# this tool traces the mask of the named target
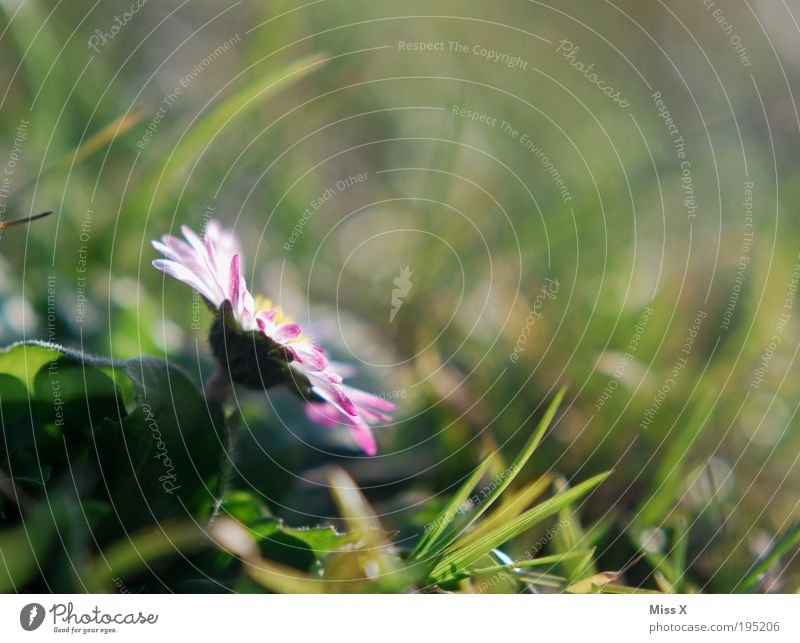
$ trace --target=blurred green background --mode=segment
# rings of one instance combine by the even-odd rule
[[[235,477],[292,525],[325,523],[335,516],[319,470],[332,462],[344,467],[362,487],[400,546],[420,530],[428,511],[494,447],[511,459],[560,385],[569,383],[566,403],[526,475],[551,471],[579,480],[609,468],[615,472],[580,508],[583,522],[603,530],[597,555],[602,569],[619,569],[644,546],[656,552],[679,516],[689,522],[689,576],[696,589],[728,592],[798,515],[797,348],[798,184],[798,2],[725,3],[721,10],[700,2],[376,2],[327,0],[303,4],[287,2],[57,2],[0,1],[1,165],[10,182],[2,195],[3,219],[54,209],[54,217],[0,233],[0,335],[4,344],[37,337],[119,360],[153,354],[183,366],[199,384],[212,368],[206,336],[211,317],[186,287],[153,270],[150,241],[185,224],[198,231],[211,216],[236,229],[245,243],[248,286],[276,301],[339,358],[359,367],[353,383],[398,402],[395,424],[378,430],[380,455],[366,459],[353,450],[347,434],[311,426],[288,393],[236,393],[244,419]],[[762,589],[792,591],[800,584],[800,566],[789,552]],[[409,266],[411,291],[390,322],[393,282]],[[642,560],[628,569],[628,584],[652,587],[651,568]],[[54,316],[48,326],[48,285],[53,283]]]

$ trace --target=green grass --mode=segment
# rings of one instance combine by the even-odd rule
[[[591,29],[534,3],[503,2],[467,8],[453,0],[396,7],[368,2],[243,3],[218,16],[213,7],[185,8],[150,34],[162,16],[144,11],[97,53],[85,46],[94,29],[109,25],[108,12],[41,0],[27,0],[16,13],[0,4],[3,87],[8,88],[0,119],[7,151],[0,152],[3,222],[52,210],[50,217],[0,228],[0,344],[46,339],[71,350],[13,349],[0,356],[0,591],[90,591],[114,589],[108,559],[130,589],[156,591],[764,592],[800,589],[797,490],[800,486],[795,354],[800,337],[792,288],[796,265],[797,124],[772,46],[745,8],[730,8],[755,64],[746,74],[723,40],[703,39],[716,73],[696,63],[700,54],[668,13],[634,2],[589,10],[567,4]],[[379,457],[360,458],[345,432],[316,429],[286,392],[237,391],[238,408],[206,406],[198,392],[214,367],[206,336],[212,319],[187,288],[153,270],[150,241],[185,225],[199,230],[212,215],[243,237],[248,287],[278,302],[327,346],[330,356],[359,366],[353,383],[397,401],[397,425],[378,431]],[[147,464],[149,444],[130,361],[142,356],[164,395],[161,422],[179,431],[170,436],[191,481],[180,509],[168,503],[152,481],[121,476],[105,491],[97,452],[127,466],[125,444]],[[682,169],[651,95],[659,90],[687,144],[699,214],[687,219]],[[630,109],[619,109],[554,51],[561,37],[580,43],[581,56],[630,100]],[[67,429],[55,422],[48,364],[62,358]],[[466,42],[467,54],[400,52],[398,40]],[[530,69],[512,69],[472,53],[473,44],[520,55]],[[389,319],[394,281],[407,265],[414,284],[393,321]],[[138,144],[168,91],[183,89],[146,146]],[[195,65],[234,34],[242,36],[185,87],[179,82]],[[525,141],[541,147],[573,197],[564,202],[552,173]],[[754,183],[753,228],[745,228],[744,180]],[[709,16],[694,6],[676,10],[687,24],[706,25]],[[780,336],[760,385],[753,379],[775,335]],[[28,123],[11,175],[4,172],[23,123]],[[455,105],[487,116],[472,122],[452,112]],[[208,426],[207,437],[186,445],[184,434]],[[336,183],[361,172],[367,180],[342,190]],[[559,279],[555,297],[541,294],[548,279]],[[120,497],[138,510],[117,515]],[[724,323],[733,292],[738,294],[730,324]],[[72,560],[86,562],[83,578],[72,570]],[[235,449],[224,434],[238,424]],[[750,257],[739,285],[740,256]],[[692,336],[698,310],[706,315]]]

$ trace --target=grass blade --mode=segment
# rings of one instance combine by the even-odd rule
[[[244,572],[252,579],[264,587],[275,593],[292,594],[316,594],[325,592],[326,584],[288,566],[261,559],[254,563],[244,562]]]
[[[138,105],[132,110],[114,120],[84,141],[78,148],[64,157],[57,165],[70,163],[72,166],[76,166],[121,136],[142,120],[145,113],[144,105]]]
[[[452,519],[448,520],[437,533],[426,541],[419,550],[412,554],[412,558],[419,558],[423,553],[440,552],[453,542],[462,533],[478,520],[482,514],[488,510],[510,484],[535,451],[561,403],[567,388],[562,387],[549,406],[534,432],[520,454],[510,466],[502,472],[499,483],[494,487],[478,507],[476,511],[468,516],[466,521],[460,525],[458,530],[451,532],[446,538],[441,538],[448,525],[452,523]],[[479,474],[469,489],[460,488],[453,500],[448,504],[448,508],[453,505],[457,508],[465,501],[471,489],[481,479]],[[492,459],[491,455],[482,464],[483,473]],[[536,490],[529,487],[526,493],[532,495]],[[482,533],[486,531],[483,527],[479,527],[477,531]],[[465,485],[470,483],[472,477]]]
[[[438,580],[452,575],[474,562],[483,555],[522,533],[542,520],[554,514],[567,505],[582,497],[607,478],[610,471],[593,477],[543,502],[506,523],[488,534],[479,534],[476,538],[469,535],[457,543],[453,549],[444,555],[434,568],[430,575],[433,580]]]
[[[469,538],[477,538],[494,530],[511,520],[515,518],[531,505],[547,489],[552,479],[548,476],[544,476],[513,493],[511,497],[477,525],[469,533]],[[463,532],[463,528],[443,539],[441,545],[436,548],[436,552],[440,552],[453,542]]]
[[[772,565],[776,563],[781,556],[792,548],[800,543],[800,520],[793,523],[772,547],[767,555],[733,588],[733,592],[738,593],[745,593],[751,590],[759,581],[761,577]]]
[[[583,557],[587,555],[593,555],[594,550],[575,550],[575,551],[563,554],[558,554],[536,558],[531,560],[522,561],[511,564],[492,566],[481,568],[465,570],[457,575],[459,578],[464,577],[471,577],[485,574],[496,573],[504,571],[514,571],[527,568],[543,566],[555,565],[571,559]]]
[[[573,594],[578,594],[599,593],[604,588],[619,578],[619,574],[612,572],[601,572],[594,575],[575,582],[567,586],[565,592]]]
[[[666,575],[662,571],[656,570],[653,574],[653,578],[656,585],[662,594],[675,594],[676,591],[675,587]]]
[[[566,392],[566,387],[562,387],[549,406],[533,434],[519,455],[504,473],[506,474],[499,484],[494,488],[477,510],[471,517],[469,524],[473,523],[491,506],[510,484],[535,451],[542,439],[561,403]]]
[[[331,494],[340,514],[344,521],[349,532],[358,535],[366,541],[379,545],[385,544],[384,539],[377,536],[384,531],[374,511],[353,480],[344,470],[337,467],[332,468],[328,476]]]
[[[207,534],[194,522],[165,522],[125,537],[106,548],[101,555],[90,561],[83,576],[83,581],[87,589],[95,594],[113,591],[113,577],[123,577],[130,576],[165,558],[177,555],[186,556],[210,544]]]
[[[352,478],[342,468],[332,467],[328,476],[331,495],[347,528],[347,532],[359,542],[349,554],[352,559],[357,560],[356,567],[365,572],[368,577],[386,576],[381,581],[388,585],[403,582],[402,562],[397,555],[377,515]],[[349,578],[345,580],[356,580]]]
[[[659,595],[662,593],[657,591],[635,587],[631,587],[615,585],[607,585],[601,588],[600,593],[607,594],[634,595]]]
[[[676,519],[673,531],[673,545],[670,554],[671,562],[676,574],[672,580],[676,593],[684,593],[685,583],[687,576],[686,564],[688,545],[688,523],[685,517],[680,516]]]
[[[459,488],[435,519],[429,525],[431,529],[426,529],[416,546],[411,555],[411,560],[417,560],[426,554],[453,521],[459,513],[459,509],[486,471],[494,455],[490,453]]]
[[[661,523],[669,513],[676,498],[680,497],[686,485],[686,473],[685,464],[693,452],[693,448],[709,425],[709,410],[713,404],[713,399],[709,396],[700,400],[696,408],[670,439],[666,453],[662,457],[650,483],[650,491],[638,509],[635,527],[636,531]]]
[[[159,186],[166,186],[172,191],[179,182],[180,178],[190,171],[195,163],[218,136],[223,129],[279,91],[296,82],[318,69],[324,58],[319,53],[299,59],[288,65],[261,76],[220,101],[198,120],[190,125],[188,131],[183,135],[167,158],[144,180],[133,198],[132,207],[134,211],[147,211],[148,200],[155,200],[155,193]]]
[[[0,229],[3,229],[32,222],[33,221],[40,219],[52,214],[52,211],[47,211],[35,215],[17,218],[12,220],[0,219]]]
[[[617,522],[618,518],[614,513],[609,511],[596,522],[587,526],[585,530],[584,539],[584,544],[586,548],[597,546],[600,541],[607,536],[613,525]]]
[[[559,511],[559,524],[561,528],[556,533],[553,539],[553,544],[555,552],[566,553],[572,551],[579,547],[586,549],[586,537],[577,513],[572,505],[568,505]],[[561,566],[563,573],[573,582],[583,577],[596,575],[599,571],[595,565],[591,556],[586,560],[578,560],[568,559]],[[565,479],[559,477],[555,484],[556,490],[560,492],[569,488]]]
[[[109,123],[99,131],[92,135],[77,147],[46,167],[39,173],[25,182],[17,191],[14,196],[15,200],[41,181],[45,176],[79,166],[98,151],[109,145],[129,130],[142,119],[144,113],[143,106],[139,106]]]

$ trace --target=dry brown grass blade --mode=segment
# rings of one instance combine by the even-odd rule
[[[40,219],[52,214],[52,211],[47,211],[35,215],[9,220],[0,220],[0,229],[3,229],[32,222],[33,221]]]
[[[108,123],[107,125],[84,141],[72,154],[67,155],[67,158],[74,155],[73,164],[78,165],[84,160],[119,137],[130,129],[141,120],[145,113],[145,105],[142,104],[137,106],[129,112]]]

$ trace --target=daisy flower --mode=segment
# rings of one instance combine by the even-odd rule
[[[304,334],[300,326],[285,315],[268,300],[254,298],[247,288],[243,273],[241,247],[234,233],[213,220],[208,223],[202,239],[188,227],[182,226],[183,239],[168,234],[153,243],[153,247],[165,257],[153,261],[154,267],[192,287],[216,315],[210,333],[210,344],[226,380],[259,390],[278,385],[288,385],[305,400],[306,415],[323,427],[346,426],[361,449],[371,456],[378,451],[370,426],[391,421],[388,413],[394,409],[394,403],[343,383],[343,378],[327,358],[325,351]]]

